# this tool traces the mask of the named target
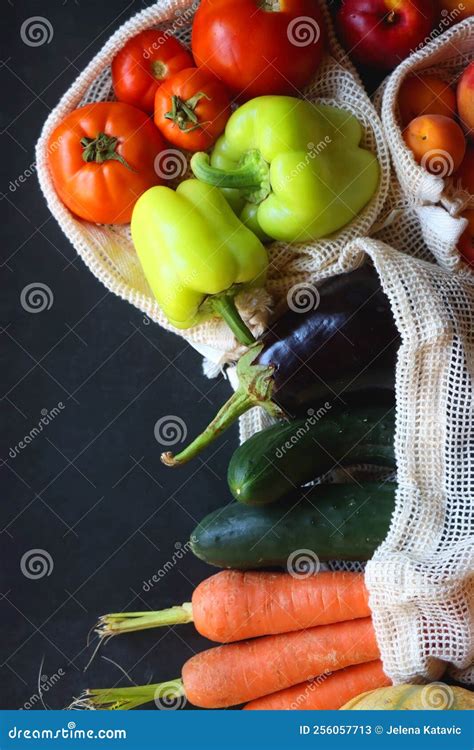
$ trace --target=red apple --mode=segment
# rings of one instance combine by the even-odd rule
[[[472,195],[474,196],[474,144],[468,144],[465,156],[460,167],[454,175],[455,181],[460,183],[461,187]]]
[[[367,66],[371,66],[381,70],[391,70],[423,44],[432,31],[439,16],[438,4],[432,0],[345,0],[337,13],[337,23],[340,36],[347,51],[355,62]]]
[[[468,225],[461,237],[458,244],[459,251],[465,262],[474,267],[474,210],[466,210],[462,215],[462,217],[468,219]]]
[[[457,89],[457,97],[458,113],[464,129],[467,135],[471,140],[474,139],[474,62],[471,62],[464,71],[458,84]]]

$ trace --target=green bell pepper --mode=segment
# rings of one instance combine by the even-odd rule
[[[268,262],[267,252],[261,242],[237,217],[219,190],[195,179],[181,182],[176,191],[162,186],[151,188],[140,197],[134,208],[131,224],[132,238],[143,270],[154,295],[170,323],[177,328],[184,329],[194,326],[217,314],[224,318],[240,342],[249,346],[255,339],[236,310],[234,295],[247,287],[263,285]]]
[[[198,179],[225,189],[224,194],[245,224],[263,238],[268,237],[289,242],[313,241],[339,230],[353,219],[372,198],[379,183],[379,166],[376,157],[369,151],[360,147],[363,131],[357,119],[346,111],[327,105],[316,105],[304,100],[283,96],[263,96],[248,101],[234,112],[227,123],[224,135],[217,141],[210,159],[204,152],[196,153],[191,160],[192,170]]]

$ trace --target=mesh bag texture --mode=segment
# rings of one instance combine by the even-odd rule
[[[390,78],[378,99],[398,180],[391,180],[390,154],[381,122],[357,75],[336,40],[325,2],[320,2],[328,30],[328,54],[313,83],[304,92],[309,100],[334,104],[354,114],[365,127],[364,145],[376,153],[382,169],[378,193],[353,223],[328,240],[291,246],[276,242],[270,246],[270,268],[266,292],[237,299],[240,310],[257,335],[264,329],[269,305],[283,303],[290,288],[301,282],[313,284],[328,276],[353,269],[370,255],[390,300],[403,342],[398,357],[396,383],[397,397],[396,448],[399,488],[390,532],[365,571],[371,606],[385,670],[395,682],[438,678],[448,663],[459,681],[474,682],[473,528],[474,460],[473,432],[474,294],[472,279],[453,249],[464,223],[455,217],[465,202],[446,182],[421,172],[399,141],[394,104],[401,66]],[[57,198],[47,166],[47,141],[52,131],[69,112],[84,103],[112,99],[110,61],[127,40],[144,29],[157,26],[188,43],[193,15],[198,3],[187,0],[161,0],[123,24],[81,74],[49,116],[37,146],[37,168],[41,186],[52,213],[90,270],[108,288],[164,327],[170,329],[149,288],[133,250],[128,226],[96,226],[76,219]],[[445,37],[409,59],[422,67],[446,68],[446,77],[454,79],[467,55],[472,53],[472,25],[464,23],[447,33],[464,51],[448,54]],[[226,325],[214,320],[193,329],[177,332],[218,365],[237,358],[241,351]],[[242,440],[266,425],[268,417],[256,408],[241,419]],[[186,164],[175,148],[168,155],[171,167],[184,164],[180,178],[186,177]],[[425,61],[425,56],[435,45],[440,47],[440,55]],[[235,382],[235,372],[230,367],[228,379]]]
[[[458,180],[447,176],[452,170],[452,158],[446,151],[434,150],[427,154],[426,160],[435,174],[429,172],[415,161],[414,156],[403,140],[397,104],[400,87],[407,78],[413,76],[434,75],[454,86],[465,68],[474,58],[474,16],[446,30],[452,18],[447,12],[432,35],[432,40],[401,63],[384,82],[374,97],[374,102],[383,124],[385,133],[390,135],[388,141],[393,167],[393,178],[390,185],[389,196],[377,228],[371,233],[394,247],[419,257],[434,258],[439,265],[451,271],[457,270],[467,274],[471,273],[463,262],[457,249],[458,241],[468,222],[459,215],[464,209],[474,207],[474,197],[461,188]]]
[[[187,331],[178,331],[169,325],[154,298],[142,271],[132,244],[129,226],[101,226],[87,223],[74,217],[57,197],[47,165],[47,141],[54,129],[67,114],[79,106],[91,102],[113,99],[110,64],[114,56],[127,40],[146,28],[160,26],[165,34],[172,33],[182,41],[189,43],[193,15],[199,4],[194,0],[161,0],[133,17],[116,32],[76,80],[47,119],[37,146],[37,167],[40,184],[51,211],[85,263],[99,280],[110,290],[137,307],[152,320],[182,336],[214,359],[224,361],[236,359],[242,351],[227,326],[217,318]],[[363,127],[365,135],[362,144],[377,155],[381,168],[381,178],[376,195],[354,221],[329,239],[309,244],[289,245],[277,241],[269,247],[270,267],[266,292],[240,295],[237,299],[238,308],[257,336],[263,331],[271,296],[274,302],[285,295],[290,287],[334,263],[344,246],[354,238],[367,235],[379,215],[388,193],[390,178],[390,158],[379,118],[357,74],[336,40],[326,3],[321,2],[328,38],[328,53],[313,82],[306,88],[304,95],[311,101],[335,105],[355,115]],[[160,160],[160,168],[165,174],[187,176],[185,155],[173,147]]]
[[[473,375],[474,353],[474,280],[399,252],[379,241],[362,239],[349,245],[344,252],[346,262],[358,263],[362,252],[371,257],[392,307],[402,342],[398,356],[396,375],[396,432],[395,445],[398,487],[395,510],[387,537],[366,567],[365,573],[376,632],[386,671],[395,682],[413,682],[421,678],[438,679],[448,663],[454,667],[456,679],[472,684],[474,680],[474,488],[474,388]]]
[[[392,308],[402,342],[398,355],[396,377],[396,436],[395,445],[398,487],[395,510],[387,538],[364,569],[374,623],[385,670],[395,683],[438,680],[448,665],[452,677],[467,684],[474,684],[474,331],[474,275],[441,267],[435,263],[403,253],[377,239],[362,238],[347,245],[332,272],[355,269],[368,256],[372,259]],[[253,409],[241,418],[241,440],[270,424],[270,419],[261,409]],[[361,570],[361,563],[329,563],[331,569]],[[235,385],[235,373],[231,372],[230,381]],[[335,476],[334,481],[348,481]]]

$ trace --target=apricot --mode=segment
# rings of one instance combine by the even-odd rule
[[[464,19],[474,15],[474,0],[462,0],[462,3],[458,0],[441,0],[441,11],[442,17],[445,17],[453,23],[457,23]]]
[[[474,267],[474,209],[468,209],[462,215],[462,217],[468,219],[468,225],[464,232],[461,236],[458,244],[458,248],[465,262]]]
[[[454,91],[446,82],[435,76],[426,76],[411,76],[406,78],[399,90],[398,103],[402,125],[405,126],[416,117],[425,114],[443,115],[449,117],[456,117],[456,96]]]
[[[451,118],[441,115],[423,115],[412,120],[403,132],[404,140],[413,153],[416,161],[430,173],[444,178],[450,176],[461,166],[466,150],[466,141],[461,127]]]
[[[455,179],[461,183],[461,187],[472,195],[474,195],[474,144],[468,144],[465,156],[460,167],[454,175]]]
[[[467,135],[470,139],[474,139],[474,63],[472,61],[464,71],[459,81],[457,88],[457,100],[459,116],[465,131]]]

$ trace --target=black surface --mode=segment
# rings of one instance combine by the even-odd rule
[[[201,373],[201,357],[180,339],[148,324],[141,313],[105,290],[82,263],[48,211],[36,181],[34,147],[45,118],[75,78],[118,26],[151,2],[120,0],[48,0],[3,0],[0,13],[2,109],[1,136],[2,170],[2,395],[2,439],[1,608],[2,636],[0,708],[39,708],[38,679],[42,676],[44,705],[62,709],[87,686],[127,685],[121,667],[136,684],[176,678],[185,659],[207,644],[190,625],[113,639],[97,656],[86,674],[82,673],[97,641],[86,647],[87,635],[101,613],[126,609],[163,608],[189,599],[194,586],[212,571],[188,553],[179,561],[176,553],[200,518],[230,498],[224,479],[228,459],[237,442],[236,427],[200,460],[173,472],[159,464],[160,446],[154,438],[154,423],[164,415],[183,417],[190,436],[200,430],[230,392],[223,378],[209,381]],[[48,285],[54,299],[51,307],[39,313],[27,313],[21,303],[22,289],[37,282]],[[35,16],[46,18],[52,26],[52,39],[41,46],[29,46],[21,40],[21,24]],[[44,550],[53,560],[51,575],[36,579],[26,578],[21,571],[22,556],[34,549]],[[43,412],[55,408],[60,412],[29,445],[15,454],[15,447],[38,424]],[[170,560],[171,570],[148,591],[144,584]],[[366,81],[372,90],[377,82],[372,74]]]
[[[37,693],[38,674],[52,678],[55,686],[43,694],[46,706],[62,709],[87,686],[128,685],[119,668],[100,657],[114,659],[137,684],[178,677],[183,661],[206,644],[190,626],[117,638],[100,652],[86,674],[82,672],[93,649],[86,647],[87,634],[101,613],[117,610],[159,608],[189,600],[193,587],[211,571],[189,553],[177,562],[176,547],[185,543],[198,519],[230,497],[222,478],[238,433],[233,429],[204,459],[174,472],[159,463],[160,446],[154,436],[155,421],[165,415],[181,416],[191,436],[200,429],[230,392],[224,379],[208,380],[201,374],[201,357],[179,338],[145,323],[142,313],[108,292],[85,267],[47,210],[34,173],[34,146],[45,118],[75,77],[119,25],[148,3],[119,0],[51,0],[47,2],[2,2],[0,25],[2,46],[1,84],[2,88],[2,282],[2,387],[3,399],[1,582],[2,664],[0,708],[21,708]],[[51,43],[29,48],[19,35],[24,20],[36,15],[47,17],[54,31]],[[55,298],[50,309],[35,314],[24,311],[19,297],[26,285],[38,282],[48,285]],[[19,570],[23,554],[38,547],[50,554],[54,566],[50,575],[32,581]],[[61,401],[65,408],[13,459],[8,453],[40,420],[42,410],[56,408]],[[148,593],[142,585],[174,557],[176,564]]]

